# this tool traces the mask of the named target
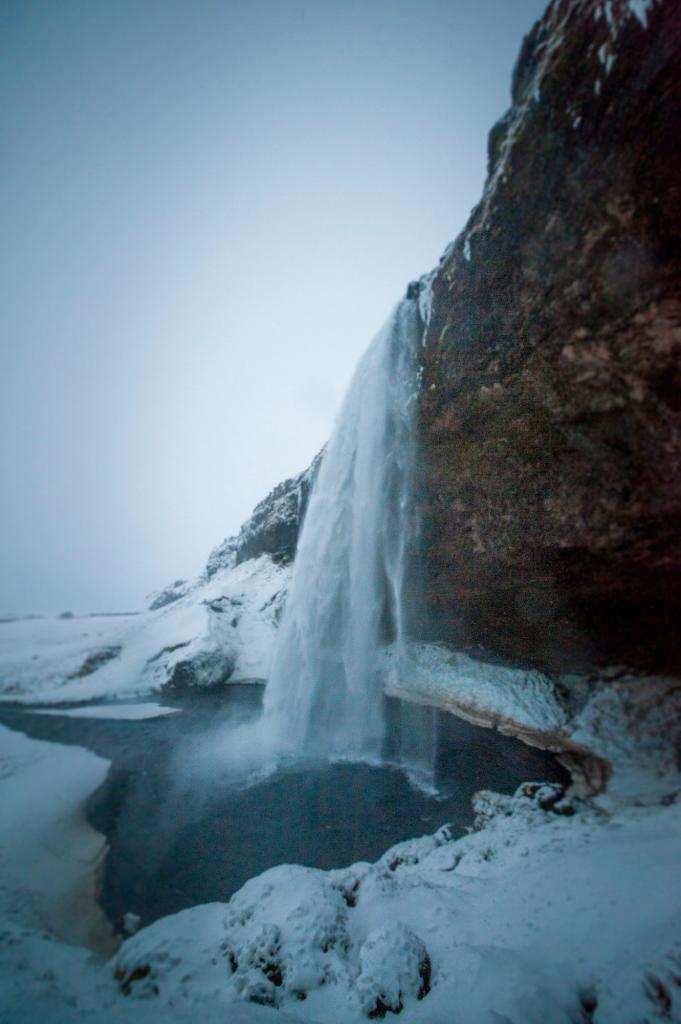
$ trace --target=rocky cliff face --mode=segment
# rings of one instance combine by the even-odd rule
[[[287,564],[294,558],[299,533],[307,507],[310,493],[324,452],[320,452],[304,472],[277,485],[255,508],[251,516],[242,526],[237,536],[227,538],[210,553],[205,570],[206,579],[210,579],[219,571],[265,554],[269,554],[276,563]]]
[[[446,252],[432,283],[432,303],[425,341],[419,427],[424,469],[419,485],[426,586],[423,633],[520,664],[587,670],[610,663],[655,670],[681,668],[681,501],[681,10],[676,0],[555,0],[525,41],[513,77],[511,110],[490,132],[488,176],[483,197],[457,241]]]

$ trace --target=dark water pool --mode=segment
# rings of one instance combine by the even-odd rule
[[[126,912],[138,913],[143,924],[197,903],[228,899],[247,879],[278,863],[298,863],[323,868],[343,867],[357,860],[374,860],[397,841],[432,832],[446,822],[459,834],[472,822],[471,797],[481,787],[510,793],[524,780],[568,781],[568,775],[552,756],[490,730],[480,729],[444,713],[435,713],[434,776],[441,790],[438,798],[415,788],[400,769],[357,764],[301,765],[245,787],[221,774],[206,772],[201,755],[218,728],[226,736],[235,725],[258,717],[261,701],[260,687],[234,687],[219,694],[172,701],[183,712],[169,717],[132,722],[35,715],[17,707],[0,706],[0,721],[37,739],[84,746],[113,762],[107,779],[86,809],[91,824],[106,835],[111,848],[102,873],[100,903],[117,926]],[[409,707],[392,702],[389,711],[394,721],[411,713]],[[202,771],[190,771],[194,761],[203,763]]]

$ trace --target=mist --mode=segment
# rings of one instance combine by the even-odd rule
[[[176,2],[62,2],[7,2],[0,12],[2,115],[2,289],[4,348],[1,401],[4,497],[0,514],[3,612],[116,610],[142,607],[146,593],[171,579],[198,573],[210,548],[237,528],[272,485],[306,467],[326,439],[354,365],[410,280],[429,269],[463,224],[484,183],[487,129],[508,107],[508,79],[522,37],[543,9],[543,0],[388,2]]]

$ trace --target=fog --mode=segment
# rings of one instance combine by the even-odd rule
[[[6,0],[0,9],[2,300],[3,306],[1,576],[0,612],[139,609],[150,589],[200,570],[210,547],[237,530],[256,502],[278,481],[305,468],[325,440],[355,363],[411,279],[430,269],[463,225],[482,188],[488,129],[508,106],[511,69],[523,35],[543,10],[542,0],[421,0],[254,0],[247,2]]]

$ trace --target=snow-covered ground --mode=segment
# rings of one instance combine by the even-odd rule
[[[446,830],[394,846],[377,862],[327,872],[284,864],[251,880],[226,904],[207,904],[164,918],[127,940],[109,964],[69,941],[85,941],[106,949],[107,932],[92,902],[93,873],[104,840],[82,823],[79,804],[104,775],[107,763],[82,749],[38,742],[2,728],[2,775],[0,779],[2,878],[0,889],[0,1022],[55,1024],[223,1020],[235,1024],[297,1020],[350,1024],[399,1010],[404,1024],[546,1024],[639,1024],[643,1021],[681,1021],[681,893],[677,879],[681,843],[681,779],[665,777],[656,796],[638,805],[567,799],[558,786],[525,784],[512,798],[484,792],[475,797],[476,831],[457,841]],[[87,937],[71,930],[80,922],[98,926]]]
[[[98,699],[139,697],[167,687],[210,686],[228,680],[233,682],[266,678],[291,568],[274,563],[267,554],[257,558],[218,570],[208,579],[202,577],[187,586],[184,596],[159,608],[131,616],[92,616],[17,620],[0,623],[0,699],[34,703],[75,702]]]
[[[87,824],[80,810],[83,801],[105,780],[109,765],[107,761],[84,749],[31,740],[0,725],[0,910],[2,916],[71,942],[79,942],[104,951],[114,949],[114,935],[95,901],[94,870],[107,849],[104,838]]]
[[[107,959],[116,947],[113,933],[95,901],[95,870],[106,848],[105,839],[86,824],[81,812],[82,802],[101,784],[108,770],[108,762],[81,748],[37,741],[0,726],[0,991],[0,1024],[122,1024],[127,1021],[136,1024],[196,1024],[204,1006],[209,1014],[218,1002],[209,991],[197,988],[193,1005],[169,1009],[158,1001],[130,1003],[122,993]],[[255,1006],[243,1004],[229,1009],[229,1024],[273,1024],[291,1019]]]
[[[476,799],[476,831],[456,841],[445,831],[393,847],[378,862],[327,872],[287,864],[251,880],[226,904],[201,905],[157,922],[126,941],[109,964],[91,952],[111,950],[111,934],[94,901],[94,872],[105,842],[84,823],[79,807],[105,775],[108,763],[82,749],[38,742],[0,729],[0,1023],[53,1024],[222,1020],[235,1024],[291,1020],[349,1024],[399,1011],[405,1024],[552,1024],[681,1022],[681,779],[675,759],[681,720],[681,691],[675,679],[642,680],[616,671],[601,679],[552,677],[482,663],[438,645],[419,645],[399,654],[387,649],[383,669],[387,693],[434,705],[573,757],[605,766],[592,778],[606,790],[584,801],[547,786],[524,786],[511,798],[483,792]],[[170,684],[204,685],[267,676],[290,571],[264,555],[182,586],[182,596],[139,616],[32,620],[0,623],[0,675],[3,699],[36,704],[114,699],[119,703],[75,709],[69,713],[138,716],[165,712],[162,703],[121,703]]]
[[[681,808],[678,804],[624,809],[612,817],[592,805],[557,804],[551,787],[525,787],[513,798],[481,793],[477,800],[480,830],[454,842],[446,831],[394,847],[377,862],[329,872],[294,866],[277,867],[248,882],[227,905],[210,904],[159,921],[126,942],[113,962],[121,985],[133,999],[152,1000],[169,1007],[191,1007],[198,992],[210,992],[226,1006],[236,999],[267,1003],[293,1011],[305,1020],[346,1024],[402,1010],[401,1021],[429,1024],[547,1024],[577,1023],[638,1024],[643,1021],[681,1020],[681,896],[677,879],[681,842]]]
[[[412,667],[400,695],[464,712],[467,717],[526,735],[551,739],[559,749],[591,752],[609,767],[600,779],[607,789],[585,800],[542,782],[524,784],[512,798],[484,791],[475,798],[475,831],[455,841],[446,830],[393,847],[377,862],[329,872],[294,866],[279,866],[248,882],[226,905],[213,904],[161,920],[125,943],[114,961],[119,982],[131,997],[190,1007],[197,991],[209,991],[226,1006],[236,999],[272,1004],[311,1021],[351,1024],[399,1010],[401,1022],[430,1024],[637,1024],[681,1020],[681,777],[676,759],[681,718],[681,692],[675,679],[643,680],[617,673],[600,680],[572,678],[573,691],[545,676],[480,663],[441,647],[409,651]],[[386,687],[397,693],[393,652],[387,654]]]

